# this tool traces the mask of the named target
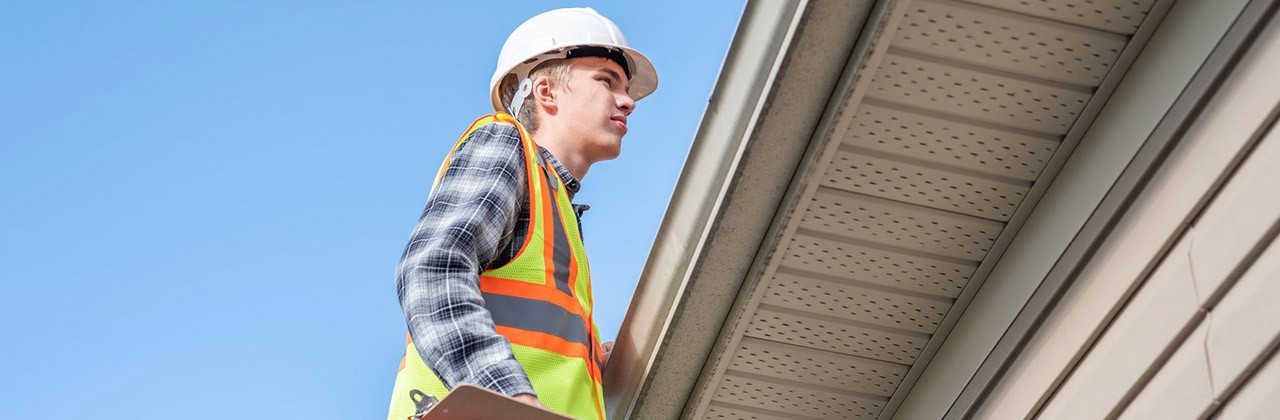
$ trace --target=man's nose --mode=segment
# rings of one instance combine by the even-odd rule
[[[636,106],[636,101],[627,94],[622,94],[617,96],[619,97],[617,105],[618,108],[628,115],[633,112]]]

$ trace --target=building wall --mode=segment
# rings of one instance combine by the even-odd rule
[[[1272,128],[1280,98],[1280,80],[1272,75],[1280,65],[1280,29],[1273,24],[1262,33],[1115,226],[974,413],[975,418],[1041,418],[1046,419],[1121,418],[1150,419],[1204,418],[1217,413],[1223,418],[1260,418],[1258,413],[1274,413],[1280,406],[1273,398],[1280,386],[1280,362],[1269,362],[1280,339],[1280,245],[1273,245],[1280,222],[1280,131]]]
[[[1006,252],[893,418],[907,420],[941,418],[956,407],[974,402],[959,395],[977,380],[980,368],[1027,303],[1076,238],[1120,176],[1167,113],[1246,4],[1246,0],[1176,0],[1105,106]],[[1075,354],[1066,353],[1047,365],[1043,375],[1029,375],[1018,384],[1029,391],[1024,395],[1011,396],[1017,403],[1002,410],[1028,414]]]

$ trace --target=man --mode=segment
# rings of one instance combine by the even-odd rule
[[[424,211],[397,268],[397,287],[410,334],[393,393],[388,419],[405,419],[415,413],[414,389],[439,398],[460,383],[470,383],[577,418],[605,418],[600,378],[613,343],[601,344],[593,321],[589,270],[577,218],[588,207],[569,203],[592,164],[617,157],[636,101],[656,90],[657,73],[646,57],[630,47],[615,24],[589,8],[553,10],[531,18],[516,29],[505,42],[489,90],[496,114],[477,120],[445,159]]]

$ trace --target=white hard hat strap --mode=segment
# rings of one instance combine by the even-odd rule
[[[512,98],[509,111],[511,116],[518,118],[520,110],[526,98],[532,91],[532,81],[527,77],[522,79],[515,94]]]

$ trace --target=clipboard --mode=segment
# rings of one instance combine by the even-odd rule
[[[501,419],[552,420],[575,420],[570,417],[523,403],[501,394],[469,384],[463,384],[451,390],[446,397],[435,404],[424,414],[418,417],[418,420],[468,420]]]

